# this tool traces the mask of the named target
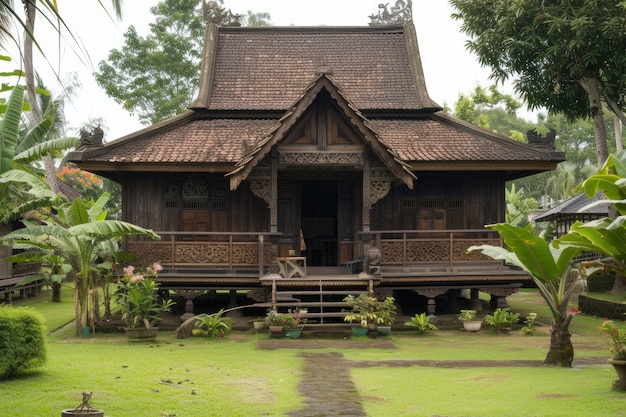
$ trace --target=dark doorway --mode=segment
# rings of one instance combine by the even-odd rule
[[[301,226],[306,246],[307,263],[312,266],[338,266],[338,185],[336,181],[302,181],[301,186]]]

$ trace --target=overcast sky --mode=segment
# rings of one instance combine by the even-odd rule
[[[49,28],[49,23],[42,19],[37,20],[36,35],[47,55],[48,63],[40,59],[36,64],[52,91],[60,91],[60,87],[55,87],[50,66],[64,79],[69,72],[77,72],[83,86],[74,101],[66,106],[66,116],[69,122],[67,135],[76,135],[77,129],[90,118],[104,117],[108,129],[104,140],[109,141],[133,132],[143,127],[137,120],[107,96],[98,86],[92,74],[100,61],[106,59],[109,51],[123,47],[123,36],[129,25],[134,25],[141,36],[148,35],[148,24],[155,19],[149,9],[157,4],[158,0],[128,0],[124,2],[124,16],[122,21],[111,20],[100,6],[98,0],[59,0],[60,13],[85,51],[79,51],[75,40],[58,38]],[[460,23],[451,19],[452,9],[447,0],[413,0],[413,16],[428,90],[431,97],[441,105],[454,103],[459,92],[469,92],[478,84],[486,87],[491,83],[488,78],[489,70],[479,66],[475,57],[465,49],[466,36],[459,32]],[[237,13],[246,14],[248,10],[270,13],[272,24],[276,26],[294,25],[305,26],[366,26],[369,21],[368,16],[377,12],[381,0],[225,0],[224,6]],[[2,64],[1,68],[18,67],[15,62],[11,64]],[[111,1],[101,0],[108,7]],[[389,6],[395,4],[395,0],[389,0]]]

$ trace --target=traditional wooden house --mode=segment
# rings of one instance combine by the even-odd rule
[[[465,250],[473,244],[501,242],[484,225],[505,220],[505,181],[555,168],[565,155],[541,144],[534,146],[516,142],[448,116],[427,93],[413,22],[398,25],[355,27],[224,27],[208,24],[198,95],[186,113],[103,145],[90,146],[68,157],[83,169],[111,178],[123,186],[123,219],[157,231],[161,241],[127,240],[126,248],[140,255],[143,262],[160,261],[166,269],[159,277],[163,285],[191,299],[202,291],[218,289],[245,290],[257,302],[280,300],[281,289],[292,295],[312,290],[323,303],[325,295],[366,290],[389,294],[416,293],[428,298],[428,312],[435,313],[435,297],[467,289],[488,291],[502,306],[505,297],[529,279],[526,275],[477,254],[468,255]]]

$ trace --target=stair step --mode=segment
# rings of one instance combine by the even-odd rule
[[[301,301],[300,302],[288,303],[282,302],[276,303],[283,306],[292,305],[296,305],[300,307],[318,307],[341,308],[346,308],[350,306],[344,302],[330,302],[308,301]]]
[[[282,294],[294,296],[292,295],[352,295],[358,295],[362,293],[367,294],[367,291],[328,291],[324,290],[300,291],[301,290],[295,291],[283,291],[277,290],[277,296]]]

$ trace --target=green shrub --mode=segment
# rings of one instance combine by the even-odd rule
[[[437,331],[438,329],[434,324],[430,323],[430,316],[427,316],[425,312],[420,314],[415,314],[415,316],[411,318],[409,322],[405,322],[404,325],[415,328],[419,334],[429,331]]]
[[[34,310],[27,308],[15,308],[8,306],[0,306],[0,379],[11,377],[28,370],[42,366],[46,361],[46,339],[42,316]]]
[[[513,323],[516,323],[520,315],[519,313],[515,313],[511,312],[509,308],[497,308],[492,315],[486,315],[485,320],[489,325],[494,327],[497,330],[508,330],[512,327]]]
[[[198,336],[215,337],[223,337],[232,330],[232,318],[222,316],[224,312],[223,309],[218,312],[213,314],[201,314],[195,317],[195,327],[191,333]]]

